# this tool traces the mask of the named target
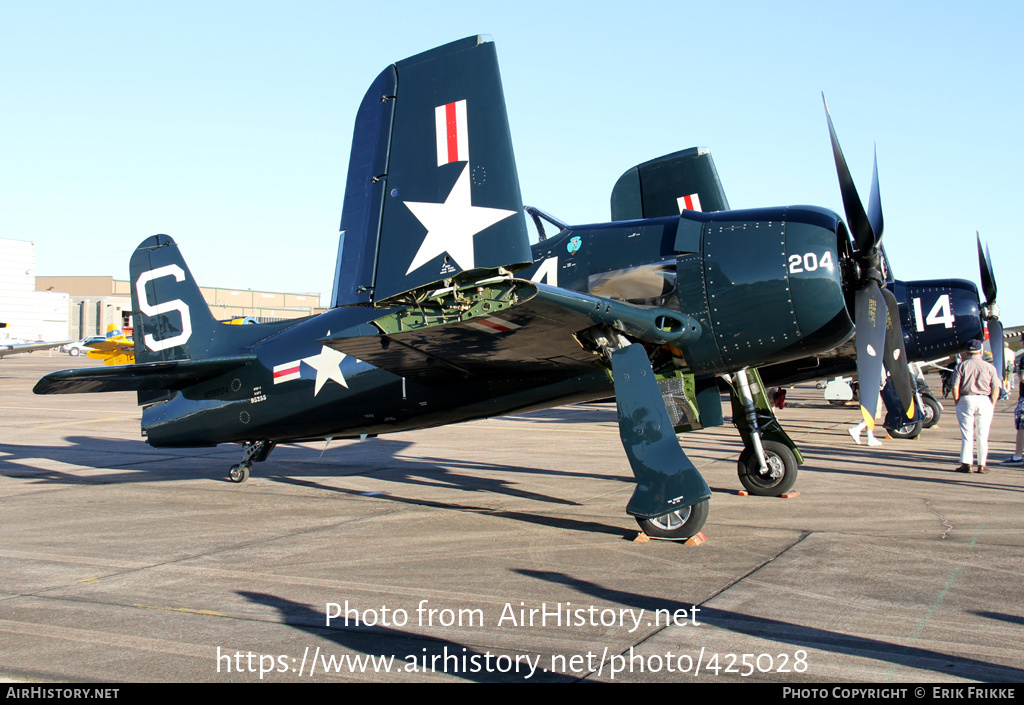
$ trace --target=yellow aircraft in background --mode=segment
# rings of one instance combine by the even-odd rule
[[[88,345],[89,349],[86,355],[90,358],[103,360],[105,365],[111,365],[134,364],[135,360],[134,351],[134,342],[112,323],[108,326],[105,339]]]

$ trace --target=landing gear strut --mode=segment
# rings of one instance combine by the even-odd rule
[[[739,431],[745,447],[738,460],[738,475],[741,483],[750,494],[761,496],[780,496],[788,492],[796,482],[798,466],[803,463],[803,458],[796,446],[782,428],[772,410],[758,372],[753,368],[745,368],[732,375],[732,403],[733,421]]]
[[[275,441],[261,440],[246,442],[243,445],[243,457],[241,463],[233,465],[229,471],[229,478],[232,482],[241,483],[248,479],[251,469],[252,463],[264,461],[276,445]]]
[[[707,517],[710,488],[679,445],[665,402],[650,361],[643,345],[631,343],[618,331],[606,327],[594,339],[612,368],[620,435],[623,447],[638,484],[627,506],[627,513],[634,516],[644,533],[661,538],[685,541],[699,533]]]

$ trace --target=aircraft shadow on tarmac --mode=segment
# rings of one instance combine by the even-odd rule
[[[257,466],[253,476],[268,481],[358,497],[370,496],[365,487],[356,489],[339,486],[338,481],[349,476],[370,477],[389,483],[472,493],[472,497],[502,496],[564,506],[580,506],[579,502],[522,489],[521,483],[528,483],[531,477],[597,479],[631,486],[636,481],[632,477],[525,467],[492,463],[425,457],[404,457],[400,454],[414,444],[408,441],[376,438],[367,442],[335,448],[331,456],[324,456],[312,447],[282,446],[275,449],[273,459]],[[147,446],[140,441],[79,436],[65,438],[66,446],[22,446],[0,443],[0,475],[47,484],[119,484],[217,478],[227,482],[225,469],[237,455],[237,447],[179,450],[173,454]],[[590,533],[625,535],[622,526],[567,517],[499,509],[476,503],[453,503],[421,497],[410,491],[408,496],[396,495],[390,488],[372,496],[378,500],[464,512],[476,512],[535,524]],[[33,467],[30,463],[41,458],[102,471],[77,473],[73,470]]]
[[[1024,616],[1011,615],[1003,613],[983,611],[974,611],[973,614],[995,620],[1008,622],[1013,624],[1024,625]]]
[[[916,446],[888,451],[881,449],[846,448],[833,446],[818,445],[804,441],[799,448],[809,462],[800,468],[800,472],[842,475],[855,475],[874,478],[882,478],[919,483],[930,483],[983,487],[990,490],[1001,490],[1019,493],[1024,491],[1021,486],[997,483],[991,474],[984,477],[953,472],[959,461],[958,456],[951,456],[948,451],[928,450],[921,446]],[[884,470],[885,465],[878,461],[886,461],[894,467],[906,466],[908,462],[913,462],[914,469],[935,472],[935,476],[920,477]],[[828,467],[814,466],[813,457],[829,457],[833,460],[842,460],[857,464],[858,468]],[[890,441],[892,443],[909,443],[913,441]],[[903,450],[913,451],[909,457]],[[868,461],[867,468],[863,466]]]
[[[697,618],[700,623],[737,633],[795,646],[891,663],[894,669],[900,666],[985,682],[1002,683],[1020,683],[1024,678],[1024,669],[994,664],[976,659],[950,655],[933,650],[898,644],[876,639],[851,635],[779,620],[750,616],[704,606],[700,606]],[[611,601],[626,606],[648,610],[668,609],[671,615],[678,609],[691,609],[690,604],[606,588],[591,582],[574,578],[563,573],[522,569],[514,571],[522,575],[553,583],[564,585],[599,599]]]
[[[264,593],[238,591],[237,594],[253,603],[269,606],[277,610],[283,624],[333,642],[343,648],[380,660],[393,659],[392,673],[401,672],[415,678],[434,673],[443,673],[476,682],[522,682],[529,671],[525,663],[521,663],[518,675],[511,661],[496,658],[501,650],[484,650],[391,627],[373,626],[341,626],[343,621],[335,620],[331,627],[325,627],[325,615],[303,604]],[[344,675],[361,672],[343,653],[326,654],[320,651],[309,654],[316,670],[313,675],[324,675],[324,669]],[[570,682],[579,679],[544,670],[546,663],[541,663],[528,679],[532,682]],[[364,674],[375,675],[372,667],[365,667]],[[299,671],[299,664],[291,664],[292,673]],[[532,659],[541,659],[539,654],[525,654]],[[309,664],[305,664],[303,675],[309,674]],[[281,668],[276,661],[271,667]],[[489,671],[484,669],[487,664],[491,666]]]
[[[613,427],[617,427],[618,419],[614,401],[604,402],[583,403],[524,413],[507,415],[499,418],[506,420],[546,424],[554,423],[581,424],[604,423]]]

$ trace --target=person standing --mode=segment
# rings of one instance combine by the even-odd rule
[[[1012,391],[1014,373],[1013,356],[1013,352],[1009,345],[1005,345],[1003,354],[1004,370],[1000,370],[1002,377],[1002,387],[999,399],[1004,400],[1009,398],[1009,392]]]
[[[961,463],[955,471],[971,473],[975,438],[978,443],[978,464],[974,472],[987,473],[988,436],[995,404],[1002,390],[1001,376],[994,366],[982,358],[983,344],[981,340],[972,340],[968,346],[968,357],[955,368],[952,387],[961,434]]]
[[[1016,432],[1015,449],[1013,455],[1001,464],[1013,466],[1024,466],[1024,355],[1018,356],[1014,366],[1018,384],[1019,396],[1014,415]]]

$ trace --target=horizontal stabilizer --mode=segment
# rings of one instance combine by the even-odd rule
[[[127,391],[183,389],[237,368],[256,361],[257,355],[243,355],[231,357],[197,360],[154,362],[142,364],[68,370],[51,373],[42,378],[35,386],[33,391],[37,394],[56,394]]]

